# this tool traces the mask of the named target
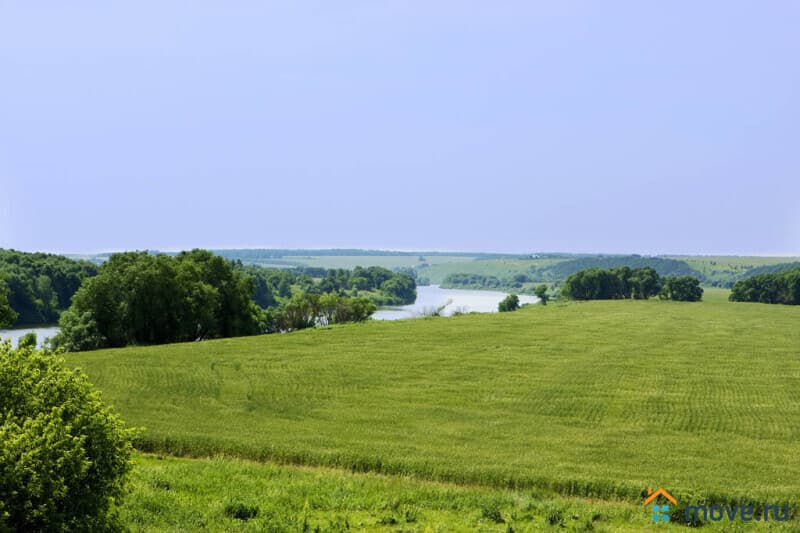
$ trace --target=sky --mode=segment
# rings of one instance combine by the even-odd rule
[[[800,3],[793,1],[558,2],[382,1],[157,1],[117,2],[0,0],[0,247],[66,253],[143,249],[234,248],[364,248],[454,251],[800,255]]]

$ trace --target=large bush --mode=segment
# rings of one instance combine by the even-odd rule
[[[103,404],[84,374],[65,367],[62,360],[49,352],[36,352],[29,348],[13,350],[9,341],[0,344],[0,531],[109,531],[117,527],[114,515],[115,504],[122,495],[123,483],[130,468],[131,433],[111,410]]]

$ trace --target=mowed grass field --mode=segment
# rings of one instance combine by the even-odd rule
[[[726,302],[724,291],[707,290],[704,303],[618,301],[571,303],[529,307],[510,313],[347,325],[286,334],[151,347],[138,347],[68,355],[68,362],[83,369],[129,424],[145,428],[138,445],[146,451],[201,457],[223,453],[248,459],[321,466],[485,487],[571,496],[640,505],[645,487],[665,487],[682,501],[738,501],[800,505],[800,308]]]

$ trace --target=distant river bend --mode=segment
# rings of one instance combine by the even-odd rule
[[[474,312],[484,313],[497,312],[499,303],[509,294],[504,292],[494,291],[451,289],[445,289],[437,285],[417,286],[417,298],[414,304],[394,307],[382,307],[371,317],[377,320],[397,320],[424,316],[443,305],[447,304],[441,313],[444,317],[459,312],[465,313]],[[519,295],[520,305],[536,303],[540,300],[533,296]]]

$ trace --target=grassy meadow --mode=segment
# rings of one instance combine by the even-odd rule
[[[289,334],[68,354],[68,362],[83,369],[129,424],[145,428],[137,446],[142,450],[182,456],[207,457],[220,454],[273,463],[313,465],[498,489],[533,490],[566,496],[639,504],[646,486],[665,487],[682,501],[800,502],[800,307],[726,302],[726,291],[707,289],[705,302],[601,301],[527,307],[512,313],[369,323],[306,330]]]
[[[707,283],[715,281],[728,281],[732,279],[737,279],[751,269],[758,267],[800,261],[800,257],[770,257],[738,256],[672,256],[672,258],[685,261],[691,267],[704,275]]]
[[[122,517],[132,531],[182,531],[204,529],[215,531],[340,531],[355,530],[378,531],[473,531],[502,532],[565,528],[576,531],[639,531],[649,526],[649,516],[639,505],[618,501],[592,501],[563,497],[539,491],[516,491],[440,483],[398,476],[351,472],[333,469],[266,464],[221,457],[203,460],[137,455],[129,493],[122,510]]]

